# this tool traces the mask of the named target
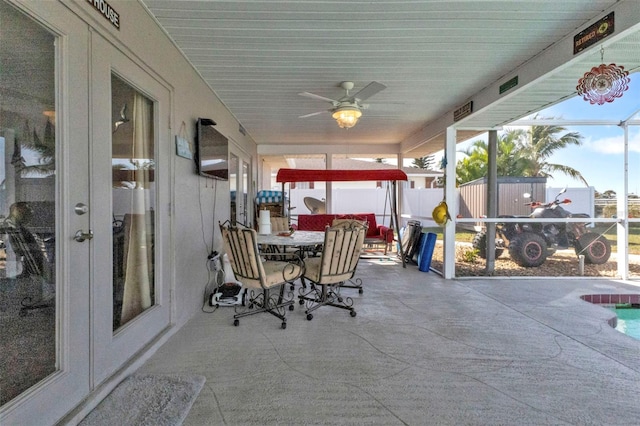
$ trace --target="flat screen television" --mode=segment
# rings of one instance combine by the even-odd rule
[[[196,152],[194,158],[196,166],[196,170],[199,175],[221,180],[228,180],[229,172],[228,145],[228,139],[214,128],[216,124],[213,120],[205,118],[198,118],[196,125]]]

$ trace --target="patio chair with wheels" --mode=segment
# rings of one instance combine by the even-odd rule
[[[248,294],[246,306],[235,306],[234,325],[239,326],[239,318],[264,312],[269,313],[282,320],[281,328],[286,329],[286,308],[293,311],[294,307],[293,293],[285,291],[285,287],[302,276],[304,269],[304,264],[298,255],[291,253],[269,253],[267,261],[259,252],[257,240],[257,233],[254,229],[235,227],[221,224],[220,226],[226,252],[229,258],[235,278],[248,289]],[[282,260],[274,260],[277,256]]]
[[[368,228],[368,224],[366,221],[354,219],[334,219],[332,223],[332,227],[340,227],[347,228],[357,226],[365,227],[365,245],[366,243],[366,236]],[[346,280],[341,284],[341,288],[350,288],[358,290],[359,294],[363,294],[364,290],[363,287],[363,283],[361,278],[351,278]]]
[[[312,312],[323,306],[332,306],[349,311],[352,317],[356,317],[356,312],[353,306],[353,299],[349,297],[343,297],[340,293],[341,287],[345,281],[352,279],[355,273],[366,234],[366,227],[354,222],[349,225],[326,228],[323,248],[320,256],[306,259],[305,264],[305,271],[302,279],[303,285],[307,279],[310,283],[309,289],[300,288],[299,301],[300,305],[306,304],[307,308],[305,312],[308,320],[313,318]]]

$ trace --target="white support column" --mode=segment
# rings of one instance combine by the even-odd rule
[[[400,218],[403,212],[403,208],[404,192],[405,184],[401,181],[396,184],[397,190],[397,208],[396,217]],[[397,160],[398,168],[403,168],[404,155],[401,153],[397,153]],[[398,223],[396,224],[399,228],[403,226],[403,223]],[[397,228],[395,231],[398,232]]]
[[[496,129],[488,131],[488,158],[487,189],[486,211],[489,218],[494,218],[498,216],[497,205],[497,144],[498,138]],[[486,275],[493,275],[495,267],[495,235],[496,223],[486,223],[486,266],[485,271]]]
[[[272,179],[271,177],[272,171],[271,165],[265,162],[263,158],[258,162],[258,180],[257,185],[259,190],[270,190],[274,189]]]
[[[455,241],[456,215],[458,211],[458,202],[455,184],[456,180],[456,129],[452,127],[447,127],[445,137],[445,154],[447,161],[445,169],[446,184],[445,187],[445,198],[452,220],[448,222],[444,229],[444,246],[443,269],[443,275],[445,279],[450,279],[454,278],[455,272]]]
[[[628,244],[628,236],[627,231],[629,227],[628,214],[628,135],[628,124],[624,121],[622,125],[624,133],[624,152],[623,189],[622,194],[617,194],[617,216],[618,220],[617,229],[617,252],[616,256],[618,268],[618,273],[622,279],[628,279],[628,267],[629,263]]]

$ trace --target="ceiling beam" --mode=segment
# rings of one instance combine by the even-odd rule
[[[535,90],[535,84],[551,75],[560,72],[565,68],[576,62],[585,60],[585,56],[591,56],[594,50],[599,49],[601,45],[610,44],[617,40],[627,36],[640,28],[640,8],[637,1],[620,1],[609,9],[604,11],[582,27],[574,30],[568,29],[569,34],[517,68],[506,73],[491,85],[479,92],[471,96],[468,100],[472,101],[474,112],[457,123],[453,120],[453,110],[424,126],[419,130],[401,142],[400,152],[405,153],[427,143],[432,139],[443,134],[449,126],[453,126],[468,129],[476,128],[472,126],[465,126],[465,122],[476,117],[484,111],[490,110],[492,106],[519,95],[528,90]],[[573,36],[613,11],[615,15],[615,33],[598,43],[574,55],[573,50]],[[518,86],[500,95],[500,86],[517,75]],[[490,129],[497,124],[487,122],[477,127]],[[525,115],[531,111],[516,112],[516,114]],[[464,100],[461,105],[468,101]]]

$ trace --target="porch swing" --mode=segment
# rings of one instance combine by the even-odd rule
[[[387,181],[391,182],[391,194],[387,196],[390,198],[390,227],[395,233],[400,229],[397,210],[397,181],[404,181],[408,180],[406,173],[399,169],[369,170],[330,170],[296,169],[283,168],[278,171],[276,179],[277,183],[282,183],[282,193],[285,194],[285,184],[293,182],[309,182],[322,181],[326,182],[341,181]],[[402,247],[400,244],[399,253],[403,267],[406,267],[405,258]]]

